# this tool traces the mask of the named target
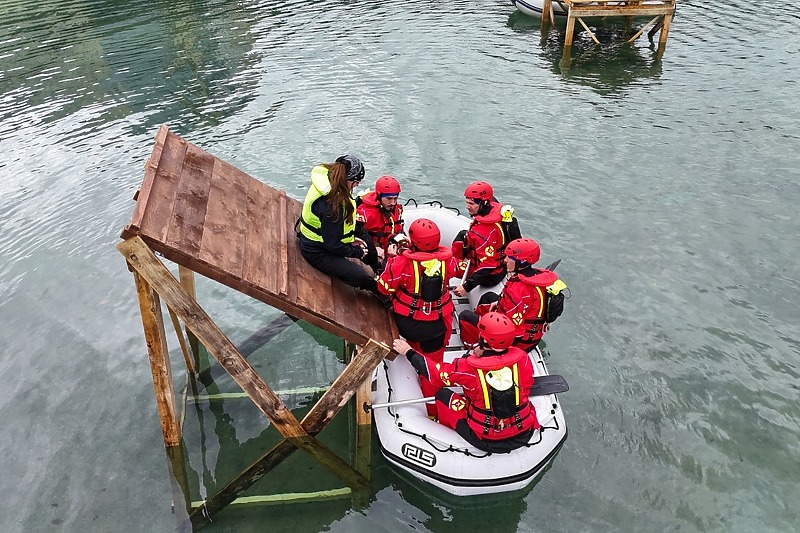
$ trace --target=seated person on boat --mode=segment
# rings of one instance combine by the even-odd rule
[[[436,416],[439,422],[454,430],[469,443],[479,449],[496,453],[508,453],[527,444],[535,430],[540,428],[535,411],[529,399],[530,390],[534,382],[534,368],[528,354],[512,345],[516,334],[516,328],[509,318],[501,313],[488,312],[478,322],[479,346],[466,356],[456,359],[451,363],[434,361],[416,352],[404,339],[395,339],[393,349],[407,357],[418,374],[440,388],[435,394]],[[455,393],[450,386],[462,386],[464,395]]]
[[[516,328],[515,346],[525,351],[529,351],[536,347],[549,326],[562,313],[565,295],[561,292],[567,287],[553,271],[535,268],[534,264],[540,259],[540,246],[535,240],[526,238],[512,240],[505,249],[505,265],[509,275],[500,295],[490,291],[483,295],[475,311],[468,310],[462,311],[459,315],[461,338],[465,344],[474,345],[478,340],[478,326],[480,315],[488,311],[496,311],[504,314],[510,318]]]
[[[505,276],[505,270],[502,260],[502,251],[506,243],[502,223],[502,206],[494,198],[492,186],[482,180],[470,184],[464,192],[466,208],[472,219],[469,229],[459,233],[453,242],[452,247],[454,256],[461,261],[460,268],[466,271],[466,280],[453,290],[457,296],[464,296],[477,286],[491,287],[501,282]]]
[[[400,185],[397,179],[388,175],[383,175],[376,180],[374,192],[367,190],[356,199],[357,206],[357,224],[362,225],[369,234],[376,249],[379,260],[384,260],[390,245],[395,237],[403,232],[403,206],[398,203],[398,198],[401,191]]]
[[[351,155],[340,156],[333,164],[319,164],[312,169],[311,184],[304,201],[301,216],[298,222],[301,255],[316,269],[340,279],[349,285],[372,292],[376,291],[375,277],[346,258],[359,258],[364,264],[376,264],[377,253],[367,232],[356,225],[356,204],[351,192],[363,180],[365,172],[361,160]]]

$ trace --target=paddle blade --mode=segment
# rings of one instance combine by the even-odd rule
[[[538,396],[565,392],[569,390],[569,386],[564,377],[560,375],[543,375],[543,376],[534,376],[534,384],[530,391],[530,396]]]
[[[560,264],[561,260],[562,259],[558,259],[544,268],[546,269],[544,270],[548,270],[552,271]]]

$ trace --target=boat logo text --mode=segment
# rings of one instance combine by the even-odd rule
[[[433,453],[415,446],[411,444],[405,443],[402,448],[402,452],[403,456],[417,463],[430,468],[436,464],[436,457]]]

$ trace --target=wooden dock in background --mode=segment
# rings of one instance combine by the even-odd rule
[[[190,381],[209,369],[198,369],[197,349],[200,342],[285,438],[218,492],[194,506],[179,474],[175,474],[183,492],[173,498],[187,507],[180,515],[197,529],[295,451],[301,448],[348,486],[335,494],[353,493],[354,501],[363,502],[369,489],[370,418],[357,410],[356,419],[359,456],[352,466],[314,438],[356,393],[358,406],[369,401],[369,379],[374,369],[391,351],[389,347],[397,333],[393,318],[373,297],[314,269],[301,257],[294,227],[302,207],[300,202],[250,176],[169,131],[165,124],[158,132],[141,187],[135,195],[136,204],[129,224],[123,229],[118,247],[134,276],[163,435],[173,474],[185,471],[181,442],[181,432],[162,312],[164,302],[179,341]],[[342,338],[348,345],[358,347],[349,358],[348,365],[300,422],[196,301],[194,276],[196,272]],[[328,491],[301,495],[264,497],[264,501],[304,501],[331,497]],[[180,275],[176,278],[156,254],[177,264]]]
[[[615,16],[624,17],[626,21],[626,36],[630,34],[634,17],[641,17],[645,16],[653,17],[626,41],[631,44],[649,28],[648,37],[652,40],[655,34],[659,32],[659,42],[656,56],[661,59],[665,49],[671,23],[675,10],[676,0],[543,0],[543,5],[541,25],[543,31],[547,32],[548,26],[554,26],[554,15],[552,2],[557,2],[563,9],[565,3],[567,7],[567,20],[562,63],[568,63],[570,58],[576,20],[584,28],[596,45],[601,43],[583,19],[593,17],[604,17]]]

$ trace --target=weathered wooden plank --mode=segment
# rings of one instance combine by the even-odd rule
[[[150,193],[147,197],[145,210],[140,228],[142,233],[149,235],[158,240],[163,240],[167,233],[168,223],[175,205],[176,192],[180,185],[182,169],[189,144],[183,139],[171,133],[167,132],[164,146]]]
[[[196,299],[194,272],[182,265],[178,265],[180,284],[192,299]],[[198,369],[199,357],[199,342],[195,335],[186,329],[186,334],[191,348],[191,352],[193,357],[194,367]]]
[[[249,182],[253,179],[219,158],[213,158],[213,168],[200,249],[198,255],[200,260],[213,264],[237,278],[242,277],[247,217],[247,193]]]
[[[324,278],[322,274],[314,270],[305,260],[300,254],[299,245],[299,240],[294,226],[301,214],[302,207],[302,203],[289,198],[287,198],[286,205],[286,222],[289,227],[287,230],[287,241],[286,258],[288,267],[293,274],[300,269],[312,271],[319,281],[320,284]],[[287,300],[297,302],[299,289],[301,282],[301,278],[295,276],[289,281],[287,277]],[[325,295],[319,295],[320,300]]]
[[[245,281],[272,293],[277,293],[276,279],[278,275],[276,254],[272,248],[278,233],[274,220],[274,203],[275,194],[270,194],[271,190],[255,179],[248,184],[247,199],[247,229],[245,241],[242,277]]]
[[[305,431],[291,412],[235,348],[231,342],[196,302],[189,297],[169,271],[155,256],[140,237],[134,237],[119,244],[117,248],[125,256],[129,263],[158,293],[167,304],[183,321],[228,372],[284,437],[294,437],[305,436]]]
[[[169,246],[194,257],[199,256],[204,230],[204,225],[215,158],[190,143],[187,148],[181,174],[181,179],[175,196],[174,209],[168,224],[165,224],[167,232],[160,240]]]
[[[624,15],[636,16],[670,14],[674,12],[674,7],[666,6],[650,5],[646,4],[637,6],[601,6],[571,7],[570,12],[576,17],[594,17],[617,16],[626,16]]]
[[[150,198],[156,174],[162,154],[167,135],[169,130],[166,124],[162,125],[157,133],[152,153],[145,165],[145,176],[143,181],[134,198],[137,202],[130,222],[123,232],[130,232],[138,230],[141,225],[145,210]]]
[[[288,252],[289,241],[287,236],[291,235],[296,238],[294,231],[294,222],[291,221],[288,210],[288,200],[285,191],[281,190],[279,196],[277,214],[277,224],[279,229],[278,244],[279,253],[278,270],[278,275],[279,279],[278,286],[278,294],[285,297],[288,293],[288,279],[289,275]],[[291,245],[297,245],[294,241]],[[293,224],[290,229],[289,224]]]
[[[178,419],[172,376],[160,303],[158,296],[150,285],[140,274],[135,271],[134,277],[140,309],[154,387],[157,406],[165,444],[168,448],[179,444],[181,437],[180,425]]]

